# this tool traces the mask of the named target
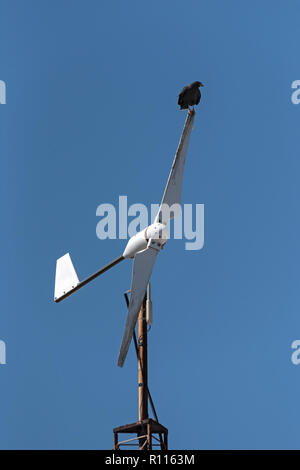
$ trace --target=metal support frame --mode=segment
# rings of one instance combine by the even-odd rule
[[[138,422],[117,427],[113,429],[114,437],[114,450],[120,450],[120,446],[139,446],[139,450],[152,450],[153,447],[160,447],[161,450],[168,450],[168,429],[159,423],[149,418],[146,419]],[[135,437],[119,441],[119,434],[135,434],[138,436]],[[154,434],[162,435],[162,441],[157,437]]]

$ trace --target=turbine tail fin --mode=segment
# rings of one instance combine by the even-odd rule
[[[56,265],[55,285],[54,300],[57,301],[63,296],[69,292],[73,289],[79,284],[79,280],[76,272],[70,257],[69,252],[57,260]]]

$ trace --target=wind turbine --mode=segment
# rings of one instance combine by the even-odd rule
[[[55,302],[60,302],[103,273],[125,259],[132,258],[133,262],[131,291],[125,327],[118,359],[118,366],[123,367],[136,324],[138,315],[140,310],[158,253],[163,249],[169,236],[168,227],[170,220],[178,215],[178,210],[181,200],[183,174],[187,150],[195,115],[195,111],[189,108],[183,130],[158,212],[153,223],[130,238],[122,255],[111,262],[87,278],[80,282],[68,253],[58,259],[56,265],[55,288],[54,298]]]

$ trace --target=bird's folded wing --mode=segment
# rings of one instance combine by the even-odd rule
[[[150,279],[151,275],[158,251],[150,247],[149,247],[135,255],[133,266],[131,290],[131,295],[128,310],[125,327],[118,359],[118,366],[123,367],[127,354],[134,330],[141,305],[143,301],[148,283]]]
[[[174,204],[181,204],[182,183],[186,154],[193,125],[195,113],[194,111],[189,111],[185,123],[179,144],[175,156],[161,203],[158,213],[155,219],[155,222],[167,223],[178,214],[178,208],[171,212],[168,209]]]

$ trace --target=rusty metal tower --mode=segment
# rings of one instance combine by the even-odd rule
[[[157,415],[148,385],[148,325],[152,323],[152,308],[150,284],[149,283],[146,295],[141,306],[138,317],[138,339],[134,331],[133,337],[138,363],[138,408],[139,420],[136,422],[117,427],[113,429],[114,437],[114,450],[120,450],[121,447],[132,446],[137,446],[141,450],[152,450],[153,447],[158,447],[162,450],[168,450],[168,429],[159,423]],[[136,434],[136,436],[128,439],[123,439],[119,442],[119,434]],[[148,403],[150,403],[154,419],[149,418],[148,407]],[[127,293],[124,293],[125,299],[128,307],[129,302]]]

